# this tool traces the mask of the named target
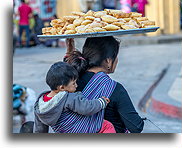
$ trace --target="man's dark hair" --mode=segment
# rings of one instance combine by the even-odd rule
[[[61,85],[66,86],[67,86],[70,81],[72,80],[76,80],[78,77],[78,73],[76,69],[74,67],[67,63],[63,62],[56,62],[58,63],[54,63],[50,68],[47,73],[46,78],[46,82],[51,89],[52,90],[57,90],[57,87]]]
[[[25,3],[25,0],[21,0],[21,3]]]

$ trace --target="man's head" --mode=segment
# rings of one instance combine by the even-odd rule
[[[25,0],[21,0],[21,3],[25,3]]]
[[[51,90],[56,91],[64,91],[73,92],[75,91],[77,86],[76,81],[76,80],[78,77],[78,73],[76,69],[69,64],[64,62],[58,62],[53,64],[47,73],[46,78],[46,82],[50,88]]]

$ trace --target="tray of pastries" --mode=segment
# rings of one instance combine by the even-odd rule
[[[42,35],[38,35],[39,38],[80,38],[91,37],[112,36],[116,36],[128,34],[134,34],[152,32],[158,31],[156,30],[160,28],[155,26],[155,22],[150,20],[146,17],[142,17],[142,14],[135,12],[125,13],[120,10],[104,9],[104,11],[99,11],[95,12],[91,10],[90,9],[87,13],[79,12],[72,12],[72,15],[68,16],[63,16],[62,18],[51,20],[50,24],[51,26],[52,27],[48,27],[42,28]]]

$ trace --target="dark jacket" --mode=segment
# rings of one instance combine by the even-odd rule
[[[119,83],[117,83],[116,87],[113,92],[110,98],[110,102],[107,106],[105,110],[105,116],[104,118],[109,121],[113,124],[117,133],[124,133],[126,128],[132,133],[139,133],[143,130],[144,122],[140,116],[138,114],[135,109],[127,92],[123,86]],[[92,72],[86,72],[85,74],[81,76],[81,78],[77,81],[78,87],[77,86],[77,91],[82,91],[91,78],[93,77],[94,73]]]
[[[59,93],[50,100],[51,101],[45,102],[43,100],[43,95],[48,92],[44,92],[46,93],[41,94],[34,106],[35,122],[35,133],[47,133],[48,131],[48,127],[56,125],[58,120],[60,117],[63,111],[71,110],[72,111],[85,116],[89,116],[94,114],[105,108],[107,104],[103,98],[93,99],[94,100],[89,100],[84,97],[81,92],[73,93],[63,92]]]

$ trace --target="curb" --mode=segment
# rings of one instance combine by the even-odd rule
[[[171,87],[171,85],[174,81],[175,79],[178,75],[180,68],[180,64],[176,64],[176,63],[169,67],[168,71],[159,84],[155,89],[152,94],[150,98],[150,103],[151,103],[150,107],[150,111],[163,114],[164,115],[172,118],[176,118],[182,120],[182,113],[181,102],[174,99],[169,96],[168,93]]]
[[[182,112],[180,107],[175,106],[168,104],[165,103],[157,100],[152,97],[151,100],[151,106],[153,110],[157,113],[161,113],[166,116],[173,118],[182,119]]]

